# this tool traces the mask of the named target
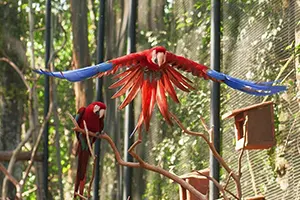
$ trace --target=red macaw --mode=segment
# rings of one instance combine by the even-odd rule
[[[104,103],[100,102],[93,102],[85,108],[86,107],[81,107],[78,111],[76,116],[76,120],[80,128],[84,129],[84,125],[83,121],[85,121],[88,130],[97,133],[101,133],[104,127],[104,118],[106,109],[106,105]],[[86,172],[89,158],[91,153],[90,153],[87,142],[86,138],[87,137],[78,132],[75,134],[77,135],[78,143],[76,155],[78,156],[78,163],[74,193],[74,196],[78,191],[79,188],[79,194],[83,195],[84,187],[86,179]],[[91,145],[95,142],[96,138],[91,138]]]
[[[129,67],[119,74],[114,77],[120,79],[109,87],[114,88],[122,86],[111,98],[119,97],[128,91],[126,98],[119,107],[121,109],[130,103],[136,96],[141,89],[142,96],[142,110],[136,127],[134,133],[141,125],[144,122],[147,131],[149,130],[149,126],[154,107],[156,103],[165,120],[170,124],[172,124],[166,97],[166,92],[177,103],[179,103],[174,87],[175,86],[181,90],[188,92],[194,88],[191,85],[191,81],[177,71],[180,70],[190,72],[195,76],[219,82],[224,83],[233,88],[253,95],[262,96],[277,93],[286,90],[286,86],[272,86],[273,82],[252,82],[238,79],[210,69],[204,65],[200,64],[181,56],[178,56],[168,51],[163,46],[158,46],[150,49],[113,59],[97,65],[63,72],[51,72],[40,70],[36,70],[38,73],[65,79],[73,82],[83,80],[90,77],[97,76],[97,77],[110,74],[115,74],[120,68]]]

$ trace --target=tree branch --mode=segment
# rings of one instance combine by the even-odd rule
[[[192,186],[181,178],[180,178],[176,175],[169,172],[168,171],[156,166],[151,165],[142,160],[138,155],[134,152],[133,151],[136,146],[142,142],[139,140],[134,143],[130,148],[128,151],[131,155],[139,161],[139,163],[131,162],[127,162],[123,161],[112,139],[105,133],[100,134],[98,135],[92,132],[88,131],[88,135],[94,137],[107,140],[114,152],[117,161],[120,165],[130,167],[139,168],[143,168],[163,175],[171,179],[175,182],[179,184],[184,188],[188,190],[200,200],[204,200],[206,196],[202,194],[198,191]],[[78,125],[76,121],[70,113],[67,113],[68,115],[71,119],[75,127],[73,130],[85,134],[86,132],[85,130],[81,129]]]
[[[10,174],[2,163],[0,163],[0,169],[5,175],[15,186],[16,187],[19,185],[18,181]]]
[[[10,59],[3,57],[1,59],[0,57],[0,61],[2,61],[6,62],[18,73],[24,84],[29,92],[31,91],[31,87],[30,86],[26,80],[25,77],[21,71],[14,62],[13,63]]]
[[[15,151],[15,150],[13,151],[0,151],[0,162],[6,161],[10,161],[11,159],[14,155],[13,155]],[[23,161],[25,160],[29,160],[31,157],[31,152],[18,152],[15,157],[15,160]],[[42,161],[43,154],[41,153],[36,153],[38,154],[34,157],[35,161]]]
[[[201,117],[201,121],[203,126],[208,133],[209,133],[210,139],[208,139],[206,135],[202,133],[198,132],[190,131],[186,129],[180,121],[175,115],[171,113],[171,116],[182,130],[187,134],[195,136],[199,136],[203,138],[208,145],[215,158],[217,159],[220,164],[227,172],[228,173],[232,175],[230,176],[234,179],[236,187],[237,196],[240,200],[242,196],[242,194],[240,180],[240,179],[239,175],[233,172],[233,171],[228,165],[225,161],[216,150],[214,145],[213,142],[213,132],[211,128],[209,131],[203,119]]]

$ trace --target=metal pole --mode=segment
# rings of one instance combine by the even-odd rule
[[[212,68],[216,71],[220,71],[220,0],[211,0],[211,64]],[[220,84],[216,82],[212,82],[211,85],[211,126],[213,126],[214,136],[214,144],[217,151],[220,152]],[[210,176],[214,177],[219,183],[219,171],[220,167],[218,162],[210,151]],[[219,191],[217,187],[210,181],[209,186],[209,199],[212,200],[218,199],[219,195]]]
[[[133,137],[131,140],[129,137],[131,133],[134,129],[134,103],[133,101],[126,107],[125,114],[125,134],[126,132],[124,139],[124,160],[128,162],[132,162],[133,160],[132,156],[129,153],[128,155],[128,151],[129,147],[133,144]],[[136,30],[137,8],[137,0],[131,0],[130,3],[130,13],[128,23],[128,47],[127,52],[130,53],[136,52]],[[132,181],[132,168],[124,167],[124,175],[123,196],[123,200],[124,200],[128,199],[129,195],[130,196],[132,200],[132,193],[131,189]]]
[[[48,199],[48,160],[49,154],[48,147],[49,123],[47,122],[44,129],[43,134],[44,139],[43,142],[44,155],[43,160],[43,168],[44,172],[43,173],[43,177],[44,191],[45,199]],[[45,68],[49,70],[49,65],[48,63],[50,58],[51,44],[51,0],[47,0],[46,3],[46,21],[45,48]],[[49,77],[45,75],[45,83],[44,104],[44,116],[48,115],[49,109],[49,105],[50,101],[49,94]]]
[[[100,63],[104,61],[104,46],[105,26],[105,0],[101,0],[100,3],[99,15],[98,28],[97,52],[97,63]],[[101,140],[97,139],[95,143],[94,153],[97,156],[95,170],[95,175],[93,191],[93,200],[100,199],[99,188],[100,183],[101,179],[100,174],[100,156],[101,148],[100,150],[101,144]],[[97,78],[96,83],[96,101],[103,101],[102,82],[102,78]]]

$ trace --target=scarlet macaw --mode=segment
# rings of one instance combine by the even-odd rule
[[[114,88],[122,86],[111,98],[119,97],[129,91],[125,99],[119,107],[121,109],[130,103],[136,96],[139,90],[142,90],[142,110],[136,127],[134,133],[141,125],[144,121],[147,132],[149,129],[150,120],[156,102],[159,109],[165,120],[172,125],[166,97],[166,91],[175,103],[179,103],[174,87],[175,86],[188,93],[191,89],[195,89],[191,85],[191,81],[176,70],[179,69],[191,73],[195,76],[201,77],[226,84],[232,88],[239,90],[252,95],[261,96],[269,95],[286,90],[286,86],[272,86],[273,82],[252,82],[238,79],[213,70],[201,64],[195,62],[184,57],[176,55],[168,51],[163,46],[158,46],[150,49],[113,59],[103,63],[79,69],[60,72],[51,72],[40,70],[36,70],[36,72],[68,80],[72,82],[80,81],[95,76],[100,77],[104,75],[115,74],[120,68],[129,67],[124,71],[114,77],[120,79],[109,87]]]
[[[81,107],[78,111],[76,116],[76,120],[80,128],[84,129],[84,125],[83,121],[85,121],[88,130],[97,133],[101,133],[104,127],[104,118],[105,114],[106,106],[104,103],[100,102],[93,102],[85,108],[86,107]],[[77,135],[78,143],[76,155],[78,156],[78,163],[74,193],[74,199],[75,197],[75,193],[77,193],[79,188],[79,194],[83,195],[84,187],[86,179],[86,172],[89,158],[91,153],[90,153],[87,142],[86,138],[87,137],[78,132],[75,134]],[[91,141],[91,145],[95,142],[96,138],[92,138]]]

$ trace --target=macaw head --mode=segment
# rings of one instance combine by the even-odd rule
[[[94,116],[100,119],[103,119],[105,115],[106,109],[106,105],[104,103],[100,102],[94,102],[90,104],[86,109],[87,112],[92,114]]]
[[[165,63],[166,61],[166,51],[165,47],[161,46],[156,46],[158,47],[153,47],[151,50],[151,55],[150,62],[151,62],[159,67]]]

